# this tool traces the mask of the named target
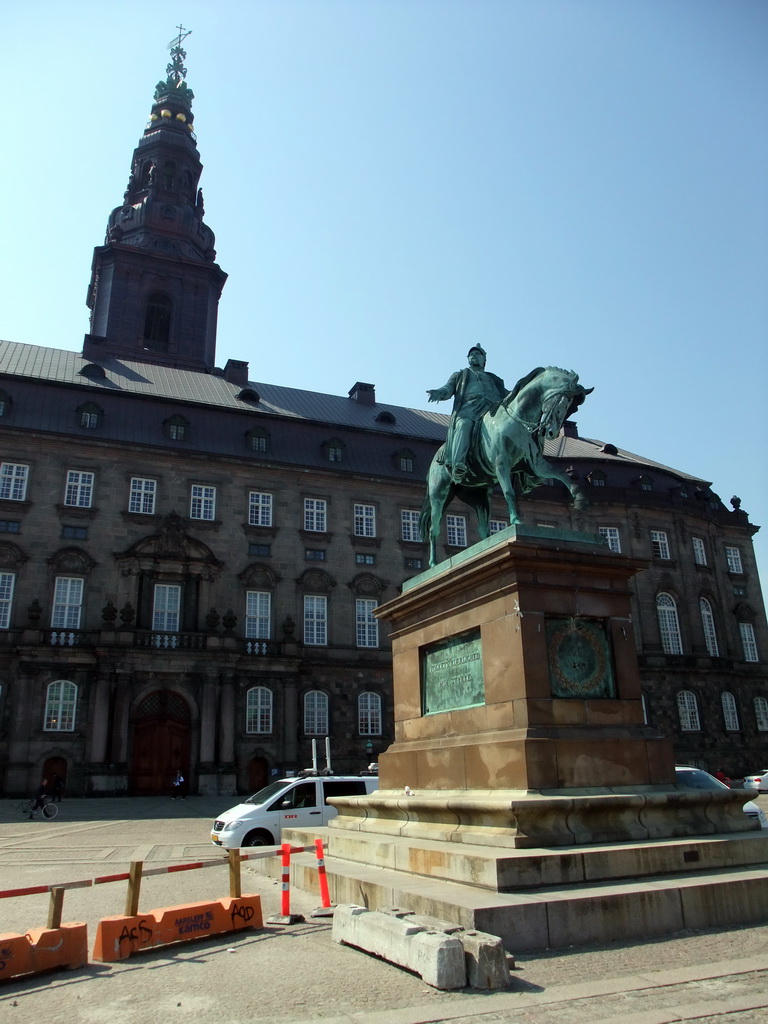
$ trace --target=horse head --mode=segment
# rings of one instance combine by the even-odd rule
[[[544,387],[541,404],[541,414],[538,426],[539,435],[546,439],[553,439],[558,436],[566,419],[582,404],[586,396],[592,392],[594,388],[585,389],[579,382],[578,374],[550,366],[543,372],[548,378],[542,381]]]

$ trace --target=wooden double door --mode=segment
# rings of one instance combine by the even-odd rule
[[[190,755],[190,707],[181,695],[173,691],[159,690],[150,694],[142,700],[135,712],[132,730],[130,776],[130,790],[135,795],[174,795],[173,780],[180,769],[189,789]]]

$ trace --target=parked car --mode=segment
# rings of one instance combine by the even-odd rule
[[[675,766],[675,787],[681,789],[709,790],[730,789],[726,785],[705,771],[687,766]],[[768,829],[768,817],[758,805],[751,800],[743,805],[743,810],[749,817],[759,821],[761,828]]]
[[[211,841],[219,847],[231,848],[274,845],[281,843],[281,828],[300,827],[323,827],[337,814],[336,809],[327,803],[328,797],[362,795],[372,792],[378,788],[377,775],[352,776],[313,774],[302,773],[298,776],[277,780],[240,803],[224,812],[213,822]]]
[[[754,774],[745,776],[743,783],[743,788],[760,792],[768,792],[768,769]]]

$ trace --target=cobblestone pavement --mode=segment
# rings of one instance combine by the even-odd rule
[[[642,943],[561,950],[518,956],[511,989],[501,993],[441,992],[429,988],[417,977],[363,953],[331,942],[329,921],[309,918],[317,898],[294,890],[291,909],[306,916],[305,922],[152,951],[116,965],[91,964],[80,970],[53,973],[0,985],[0,1016],[14,1024],[96,1024],[113,1017],[122,1024],[146,1024],[177,1018],[187,1024],[233,1024],[258,1019],[261,1024],[296,1024],[320,1020],[327,1024],[424,1024],[431,1020],[476,1024],[513,1020],[522,1024],[660,1024],[677,1021],[717,1024],[762,1024],[768,1017],[768,925],[675,935]],[[154,867],[223,857],[209,842],[210,821],[233,799],[192,797],[176,802],[157,798],[65,801],[54,822],[18,820],[13,801],[0,801],[0,888],[55,883],[123,871],[136,858]],[[220,897],[228,893],[227,867],[152,876],[143,880],[141,906],[145,909]],[[63,919],[87,921],[92,944],[99,918],[123,912],[125,882],[66,892]],[[36,895],[0,900],[0,931],[22,932],[46,922],[49,897]],[[280,912],[280,886],[243,864],[243,892],[260,892],[265,918]]]

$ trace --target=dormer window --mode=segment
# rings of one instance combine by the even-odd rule
[[[181,441],[188,440],[189,436],[189,421],[184,417],[179,415],[175,415],[166,420],[164,424],[168,438],[175,441]]]
[[[11,408],[11,399],[4,391],[0,391],[0,417],[7,416]]]
[[[258,403],[260,400],[260,396],[256,390],[249,387],[250,388],[245,388],[236,396],[238,400],[254,403]]]
[[[328,461],[336,463],[339,463],[343,461],[343,453],[345,446],[340,440],[334,438],[324,443],[323,445]]]
[[[413,452],[409,449],[404,449],[394,454],[395,456],[396,462],[400,471],[410,473],[414,472],[414,461],[415,457]]]
[[[77,413],[79,425],[83,428],[88,429],[96,429],[101,425],[103,417],[103,411],[94,403],[85,403],[78,408]]]
[[[396,424],[396,418],[391,412],[383,411],[376,416],[376,422],[392,425]]]
[[[248,449],[254,452],[267,453],[269,445],[269,434],[264,428],[254,428],[246,432],[245,436]]]
[[[169,346],[172,305],[171,299],[165,293],[155,292],[148,296],[145,314],[144,331],[144,347],[156,351],[167,351]]]
[[[587,478],[592,487],[604,487],[606,484],[606,478],[604,473],[599,470],[594,470],[587,475]]]

